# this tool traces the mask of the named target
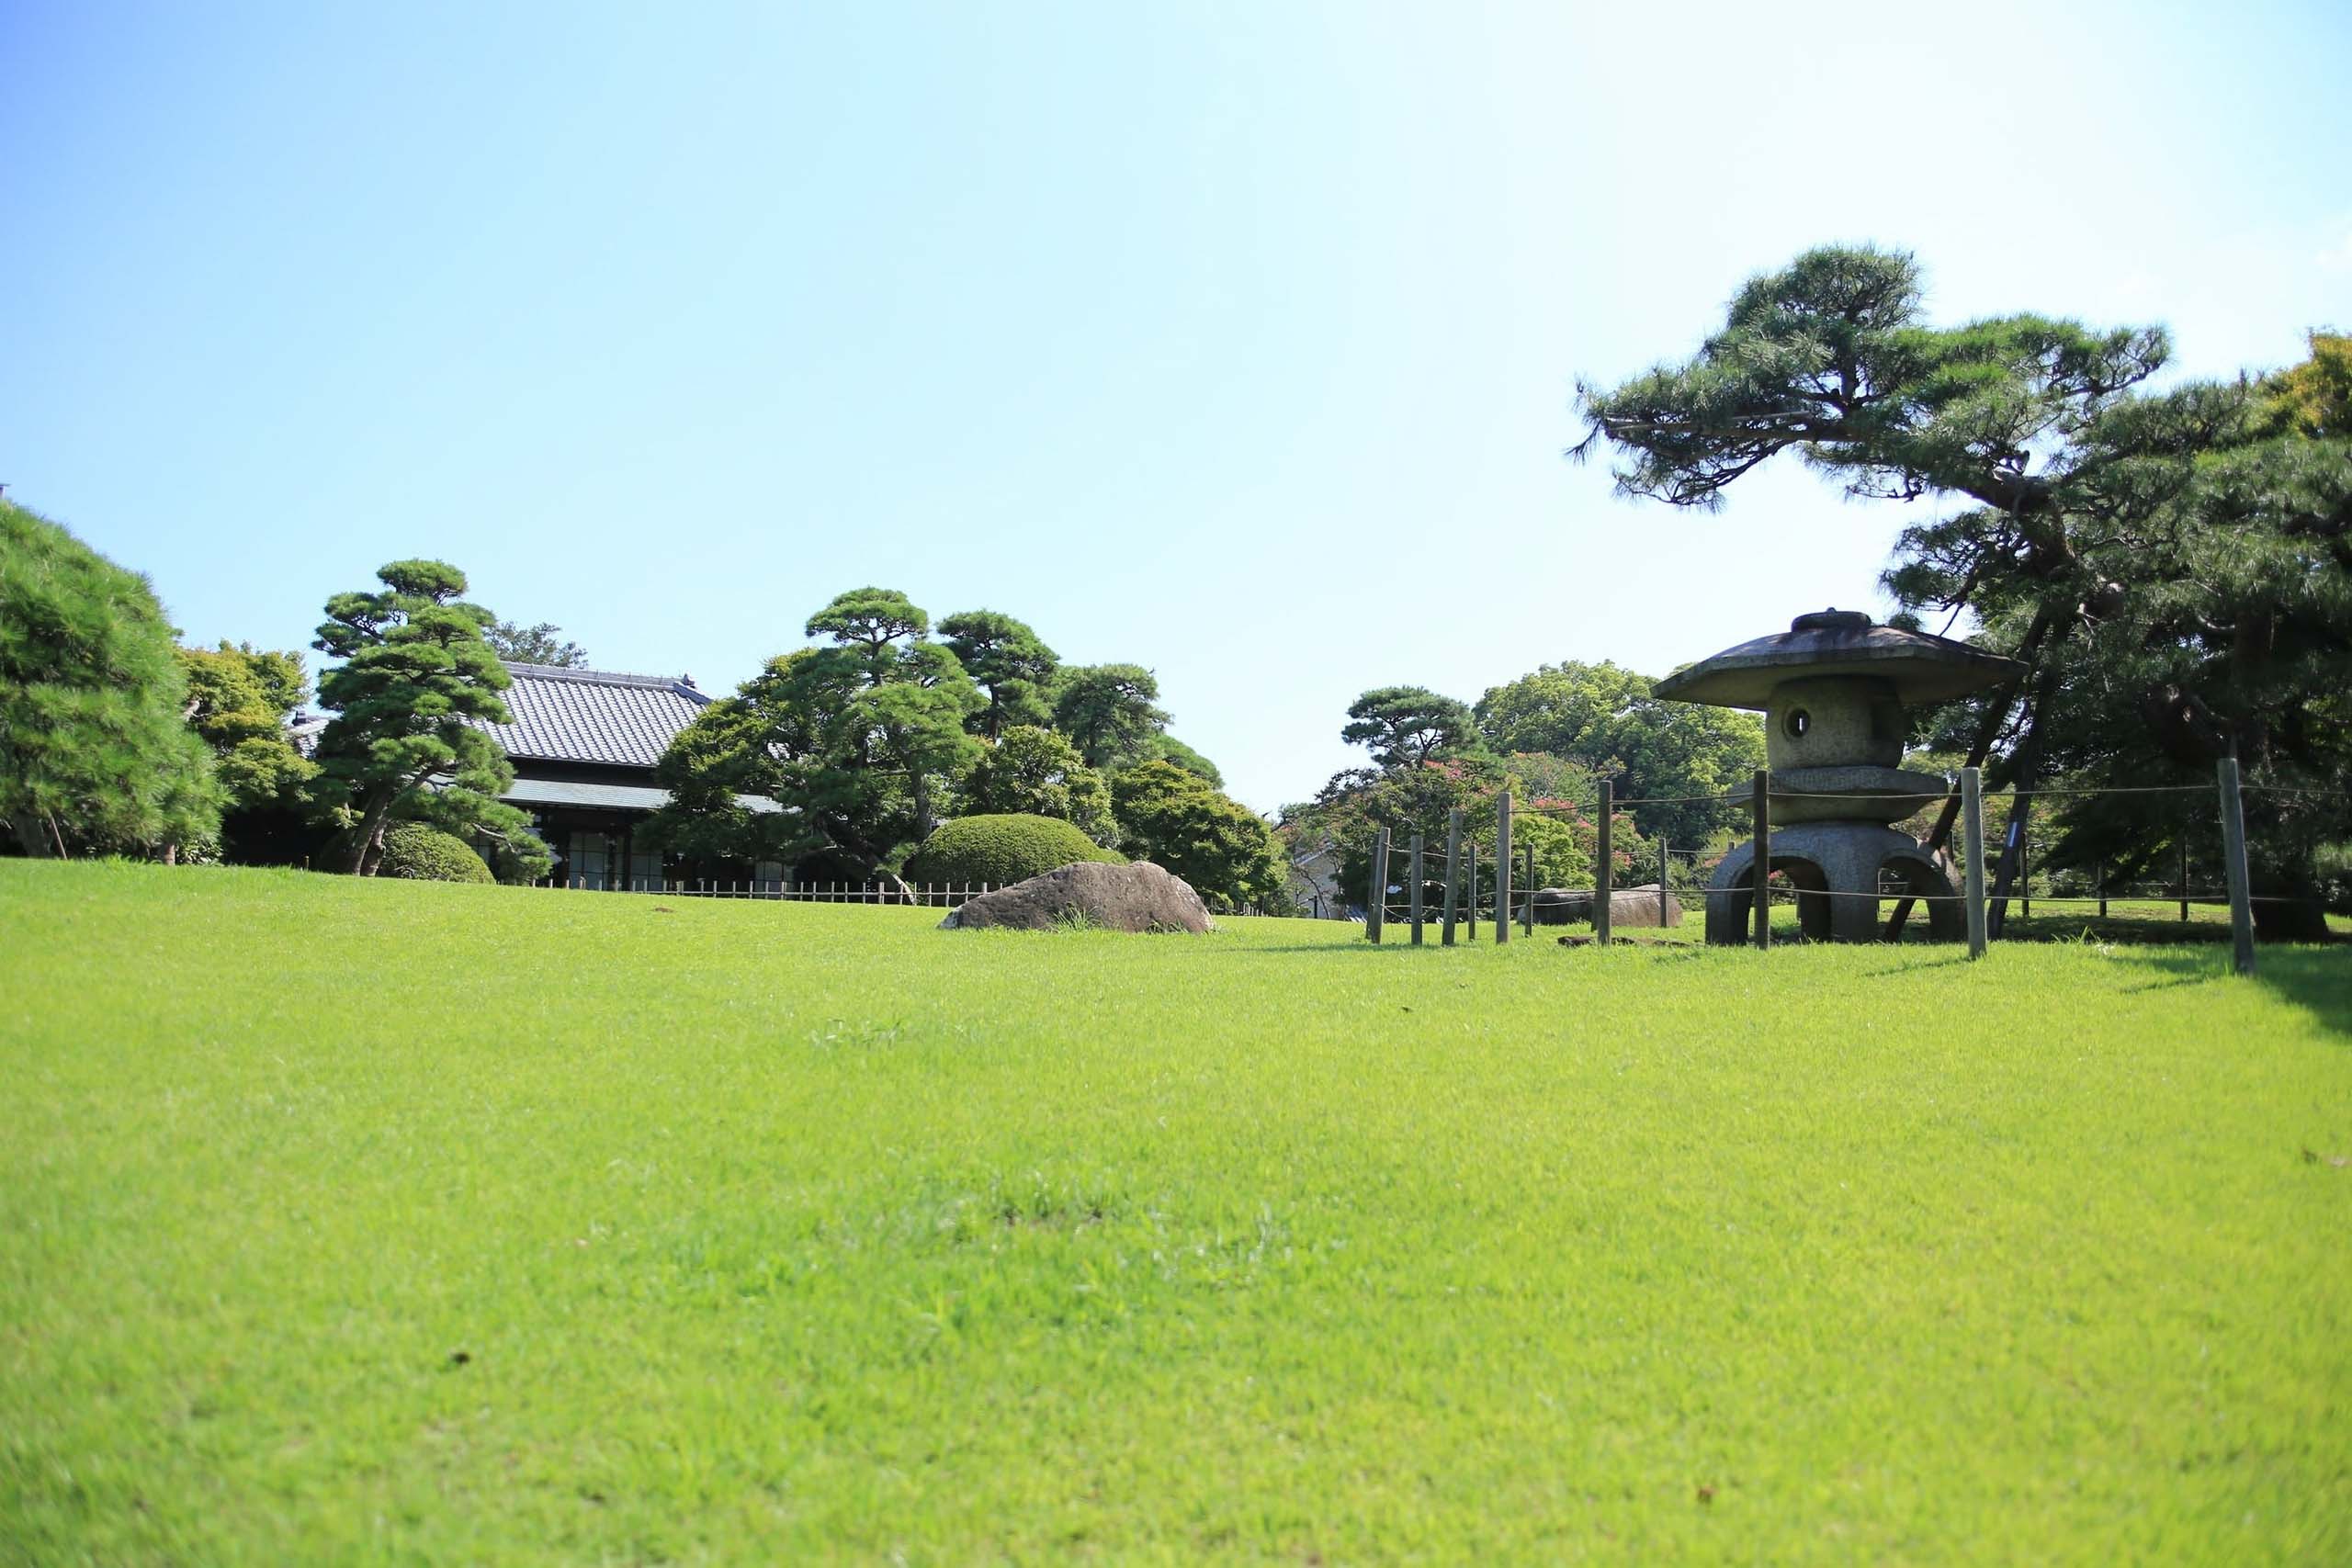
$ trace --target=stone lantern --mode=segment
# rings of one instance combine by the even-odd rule
[[[1833,609],[1797,616],[1789,630],[1729,648],[1657,683],[1657,697],[1764,711],[1771,801],[1770,871],[1784,873],[1796,888],[1801,928],[1809,940],[1871,941],[1879,935],[1879,897],[1928,897],[1928,933],[1937,940],[1959,940],[1965,918],[1946,872],[1918,841],[1890,825],[1945,797],[1950,784],[1939,775],[1903,771],[1907,704],[1943,701],[2015,679],[2023,666],[1954,640],[1874,625],[1869,615]],[[1705,939],[1724,944],[1745,941],[1753,912],[1755,845],[1752,840],[1728,853],[1712,879],[1706,899]]]

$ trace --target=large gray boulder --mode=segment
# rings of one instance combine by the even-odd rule
[[[1662,919],[1658,884],[1649,884],[1613,890],[1611,908],[1612,929],[1667,926],[1679,926],[1684,910],[1681,898],[1670,893],[1665,901]]]
[[[1187,883],[1150,862],[1123,863],[1075,863],[970,899],[941,921],[941,929],[1001,929],[1047,931],[1080,926],[1131,932],[1207,932],[1213,924],[1204,901]]]
[[[1545,888],[1533,894],[1534,923],[1544,925],[1590,924],[1597,894],[1593,889]],[[1657,884],[1611,889],[1611,929],[1660,926],[1661,917]],[[1679,897],[1668,897],[1662,923],[1671,926],[1679,924],[1683,914]]]
[[[1532,894],[1533,923],[1540,925],[1563,925],[1574,922],[1589,922],[1595,893],[1589,889],[1541,888]]]

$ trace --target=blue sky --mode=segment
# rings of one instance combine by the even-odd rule
[[[1261,809],[1306,796],[1350,755],[1336,734],[1359,690],[1410,681],[1469,698],[1545,660],[1611,658],[1657,673],[1825,604],[1868,606],[1904,508],[1847,502],[1796,468],[1749,476],[1712,517],[1612,499],[1605,467],[1571,467],[1572,387],[1689,352],[1740,280],[1819,242],[1870,239],[1919,254],[1941,319],[2023,309],[2172,327],[2183,375],[2290,362],[2308,326],[2352,323],[2352,10],[2335,6],[129,6],[0,5],[0,481],[153,582],[189,638],[304,645],[324,598],[402,555],[451,558],[499,614],[560,623],[604,664],[731,688],[842,587],[896,585],[937,615],[983,605],[1022,615],[1069,660],[1154,667],[1176,725]]]

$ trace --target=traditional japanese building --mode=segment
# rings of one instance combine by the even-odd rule
[[[737,867],[692,867],[680,864],[639,840],[637,826],[670,798],[654,779],[654,767],[676,735],[712,700],[685,676],[667,677],[507,662],[513,684],[503,695],[514,722],[477,725],[503,749],[515,773],[514,783],[500,798],[532,814],[538,833],[559,858],[549,880],[587,889],[658,891],[665,882],[703,875],[781,883],[788,869],[775,863]],[[783,809],[764,797],[738,796],[740,803],[754,812]]]

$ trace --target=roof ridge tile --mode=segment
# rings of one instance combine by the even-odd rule
[[[595,670],[578,667],[544,665],[514,660],[501,660],[510,674],[522,679],[659,689],[683,688],[695,690],[685,677]]]

